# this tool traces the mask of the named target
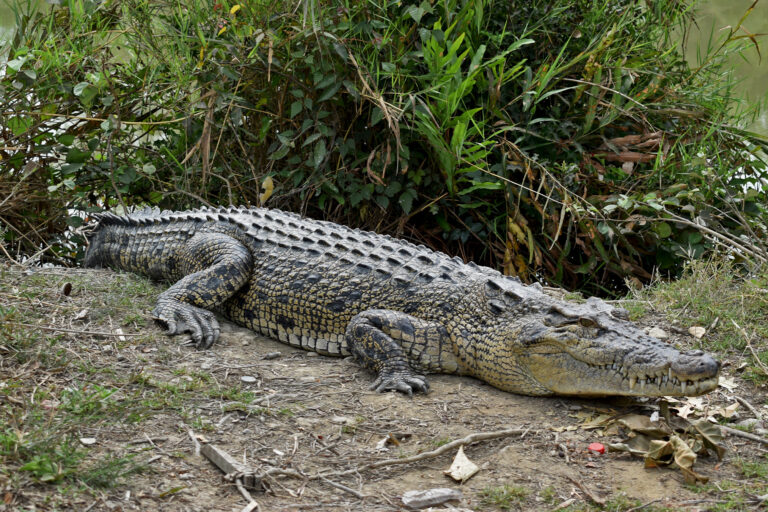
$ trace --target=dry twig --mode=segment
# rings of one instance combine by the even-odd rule
[[[407,464],[427,459],[434,458],[459,447],[463,445],[467,445],[475,442],[518,435],[523,436],[531,429],[507,429],[498,431],[475,433],[446,444],[434,450],[403,458],[381,460],[353,469],[343,471],[321,474],[308,477],[311,478],[321,478],[329,476],[342,476],[356,473],[367,470],[388,466]]]
[[[768,438],[760,437],[760,436],[722,425],[718,425],[720,429],[730,434],[752,440],[760,443],[768,446]]]

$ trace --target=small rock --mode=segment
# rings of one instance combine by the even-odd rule
[[[444,488],[436,488],[422,491],[408,491],[403,494],[402,501],[405,506],[416,509],[421,509],[444,503],[453,500],[461,500],[463,496],[462,492],[456,489]]]
[[[257,381],[256,377],[250,376],[241,376],[240,380],[245,383],[252,384],[250,383],[254,383]]]
[[[738,422],[737,425],[741,427],[748,428],[762,427],[761,421],[756,418],[748,418]]]
[[[279,358],[281,356],[281,352],[277,351],[275,352],[270,352],[261,357],[263,358],[261,359],[267,360],[271,360]]]
[[[667,332],[662,329],[658,327],[653,327],[648,331],[648,335],[659,339],[667,339],[669,336]]]
[[[318,357],[319,355],[318,353],[314,352],[307,352],[306,355],[306,357]]]
[[[330,419],[331,423],[340,424],[344,424],[351,425],[353,422],[352,418],[344,416],[334,416]]]
[[[93,445],[97,442],[96,438],[85,437],[79,439],[80,443],[84,445],[85,446],[89,446]]]
[[[700,339],[706,334],[706,330],[704,327],[698,326],[693,326],[688,329],[689,334],[690,334],[698,339]]]

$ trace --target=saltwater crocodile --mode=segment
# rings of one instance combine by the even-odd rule
[[[528,286],[499,272],[397,239],[277,210],[233,207],[179,212],[144,211],[123,216],[106,213],[95,216],[84,265],[91,267],[108,266],[175,283],[159,296],[152,315],[172,335],[188,331],[198,347],[209,348],[221,334],[214,311],[241,325],[291,345],[330,356],[351,356],[377,374],[372,390],[428,391],[429,385],[423,373],[450,373],[474,376],[502,390],[529,395],[565,395],[588,396],[617,395],[675,396],[703,394],[717,387],[719,363],[700,350],[683,353],[644,332],[627,320],[626,312],[594,297],[578,304],[553,298],[538,285]]]

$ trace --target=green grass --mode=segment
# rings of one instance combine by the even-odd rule
[[[530,490],[522,486],[504,484],[500,486],[487,487],[481,490],[481,505],[488,507],[492,507],[499,510],[509,510],[520,507],[530,493]]]

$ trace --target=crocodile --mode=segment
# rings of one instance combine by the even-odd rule
[[[409,394],[429,391],[428,373],[471,375],[507,392],[536,396],[680,396],[704,394],[717,387],[720,363],[701,350],[683,352],[649,335],[629,320],[627,312],[595,297],[580,302],[558,299],[538,284],[528,285],[497,271],[402,240],[274,209],[237,207],[224,207],[175,212],[145,209],[122,216],[107,212],[96,215],[89,228],[84,266],[118,268],[174,284],[158,296],[151,316],[172,335],[188,332],[197,348],[210,348],[221,334],[215,312],[238,324],[295,347],[329,356],[350,357],[377,375],[370,389],[380,391],[395,390]]]

